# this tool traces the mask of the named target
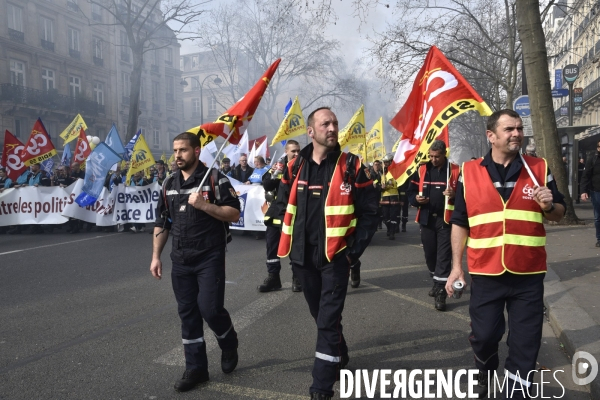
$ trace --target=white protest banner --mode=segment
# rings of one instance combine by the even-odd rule
[[[71,187],[67,188],[53,187],[23,187],[16,189],[7,189],[0,193],[0,226],[31,224],[61,224],[66,222],[68,219],[60,215],[69,202],[73,202],[71,196]]]
[[[155,213],[160,194],[161,186],[156,182],[145,186],[127,186],[119,185],[113,189],[112,196],[114,199],[114,207],[113,224],[138,223],[150,223],[155,221],[156,217]]]
[[[102,191],[94,204],[84,207],[79,206],[74,200],[81,192],[84,183],[84,179],[79,179],[66,189],[72,188],[72,192],[70,196],[70,200],[63,212],[62,215],[74,218],[101,226],[111,226],[117,224],[113,221],[114,197],[115,192],[111,193],[105,188]]]
[[[265,199],[263,186],[259,185],[246,185],[242,184],[233,186],[240,201],[241,211],[240,218],[238,221],[231,224],[231,229],[257,231],[266,231],[266,227],[264,224],[264,216],[268,206]]]

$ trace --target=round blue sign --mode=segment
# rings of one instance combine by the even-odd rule
[[[514,111],[515,111],[522,117],[526,117],[531,115],[529,100],[529,97],[526,95],[522,96],[520,96],[514,101],[513,106]]]

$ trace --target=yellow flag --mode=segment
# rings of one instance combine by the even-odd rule
[[[302,113],[297,95],[271,143],[271,146],[278,142],[302,135],[306,134],[307,130],[305,120]]]
[[[78,138],[82,127],[85,131],[88,128],[84,120],[79,113],[73,120],[59,136],[64,140],[63,147],[68,143]]]
[[[150,150],[147,145],[145,139],[141,133],[134,146],[133,152],[131,158],[129,168],[126,179],[126,184],[128,185],[133,174],[139,171],[143,171],[156,163]]]
[[[200,126],[200,125],[193,128],[188,129],[186,132],[194,134],[198,136],[199,136],[200,141],[201,145],[202,148],[206,146],[206,145],[214,140],[217,136],[217,135],[210,133],[203,129],[201,131]]]
[[[339,132],[338,137],[338,141],[341,147],[348,145],[355,144],[365,144],[366,130],[365,125],[364,108],[363,104],[359,109],[354,115],[346,126]]]
[[[361,157],[361,161],[366,162],[366,148],[364,143],[362,144],[352,144],[348,146],[350,152],[357,155]]]
[[[385,150],[384,145],[383,136],[384,138],[383,123],[383,118],[381,117],[374,125],[371,129],[366,135],[366,139],[367,161],[372,162],[382,157]]]
[[[175,161],[174,153],[173,155],[172,153],[168,160],[168,165],[170,166],[173,161]]]
[[[160,159],[166,164],[168,160],[167,159],[165,152],[163,151],[162,155],[161,155]]]

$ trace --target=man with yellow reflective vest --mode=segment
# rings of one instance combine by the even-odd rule
[[[558,221],[563,217],[566,208],[563,195],[559,192],[545,160],[520,154],[523,137],[523,124],[518,114],[512,110],[500,110],[490,116],[487,123],[487,136],[492,150],[483,158],[464,163],[456,192],[455,209],[451,219],[452,233],[453,267],[445,287],[449,295],[454,294],[453,283],[458,280],[465,282],[462,266],[463,251],[466,245],[468,271],[471,277],[470,313],[472,330],[469,339],[475,355],[475,363],[480,372],[476,391],[481,399],[487,396],[490,371],[496,371],[499,365],[498,348],[505,330],[504,308],[508,313],[508,356],[505,362],[506,383],[504,387],[504,398],[528,399],[535,389],[531,387],[542,336],[544,279],[546,269],[545,234],[543,219]]]
[[[389,167],[393,158],[393,153],[388,153],[383,157],[384,167],[382,174],[382,190],[380,202],[383,220],[387,228],[387,235],[389,240],[394,240],[395,238],[396,229],[398,226],[398,218],[400,214],[400,202],[397,184],[395,180],[388,170]]]
[[[265,199],[269,203],[269,207],[264,217],[264,223],[267,227],[265,235],[266,242],[267,258],[266,262],[268,275],[263,284],[258,286],[258,292],[268,292],[280,289],[282,288],[280,276],[281,266],[280,260],[277,254],[281,233],[281,221],[276,203],[277,192],[284,169],[288,162],[296,157],[300,150],[299,143],[292,139],[287,141],[284,149],[286,154],[274,164],[262,177],[262,184],[265,191]],[[292,291],[297,292],[303,291],[298,279],[293,274],[292,279]]]
[[[429,161],[419,167],[418,171],[411,177],[409,187],[407,192],[410,204],[419,208],[415,220],[420,224],[421,236],[426,263],[433,282],[433,286],[428,295],[435,298],[434,305],[437,311],[445,311],[447,294],[444,288],[451,269],[451,243],[450,239],[451,229],[449,223],[453,208],[456,186],[459,174],[459,167],[446,159],[446,144],[440,140],[435,140],[429,150]]]
[[[338,142],[338,119],[329,108],[318,108],[309,115],[307,121],[307,133],[313,142],[304,148],[296,159],[288,163],[278,191],[277,203],[283,223],[278,255],[283,258],[289,255],[295,276],[299,277],[310,312],[316,323],[318,331],[312,385],[310,389],[311,399],[330,399],[334,395],[333,386],[339,376],[339,372],[349,361],[348,350],[342,331],[341,319],[347,290],[350,267],[356,263],[370,242],[377,225],[377,194],[368,170],[355,155],[341,152]]]

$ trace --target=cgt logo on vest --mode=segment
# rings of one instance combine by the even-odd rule
[[[351,193],[352,187],[349,183],[345,183],[345,182],[340,185],[341,193],[341,195],[348,195]]]
[[[526,200],[533,200],[533,196],[534,188],[530,187],[527,183],[523,189],[523,195],[524,193],[523,199]]]

